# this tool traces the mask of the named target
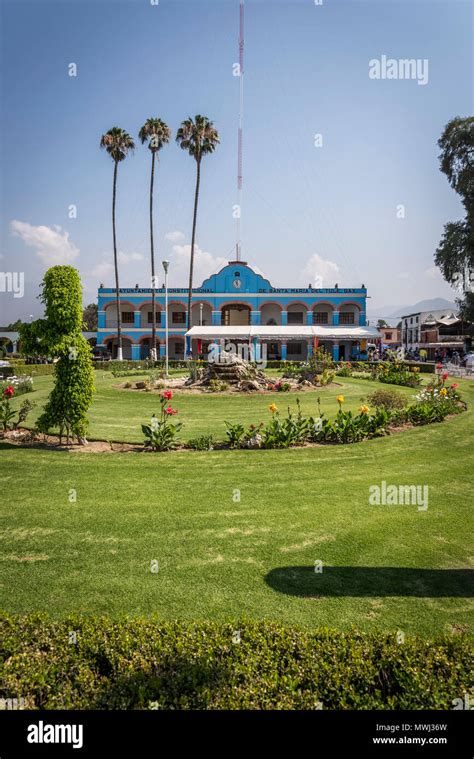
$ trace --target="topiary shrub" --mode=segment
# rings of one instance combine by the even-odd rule
[[[38,419],[37,426],[39,431],[45,433],[55,428],[59,428],[60,442],[65,433],[69,444],[71,434],[75,436],[81,444],[86,443],[85,437],[88,425],[87,412],[91,404],[94,390],[91,348],[82,334],[83,323],[82,288],[77,270],[70,266],[56,266],[49,269],[44,275],[40,300],[45,304],[45,318],[20,327],[20,333],[23,349],[26,353],[49,355],[58,359],[54,366],[54,386],[43,412]]]

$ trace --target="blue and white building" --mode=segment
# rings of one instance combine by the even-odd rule
[[[230,262],[217,273],[204,280],[201,286],[193,289],[192,300],[191,329],[187,330],[186,317],[188,292],[186,288],[168,288],[168,313],[165,317],[165,287],[155,289],[157,336],[161,356],[165,356],[165,325],[168,317],[169,345],[169,359],[184,358],[186,338],[190,340],[193,357],[206,356],[210,344],[219,341],[245,343],[253,347],[257,359],[265,344],[266,360],[303,360],[310,356],[316,346],[323,345],[337,360],[366,359],[368,344],[381,339],[377,329],[366,325],[366,305],[367,291],[364,285],[358,288],[312,288],[276,288],[263,276],[245,262]],[[123,358],[139,360],[149,357],[152,319],[151,290],[137,287],[120,289]],[[115,289],[100,287],[98,294],[98,328],[97,345],[109,349],[115,358],[117,350],[117,318]]]

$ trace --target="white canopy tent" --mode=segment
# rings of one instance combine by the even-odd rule
[[[345,326],[299,325],[275,325],[267,326],[257,325],[235,326],[194,326],[185,335],[191,339],[210,340],[228,339],[233,340],[252,340],[256,338],[260,340],[290,341],[317,338],[321,340],[361,340],[380,339],[380,333],[376,327],[362,326],[349,327]]]

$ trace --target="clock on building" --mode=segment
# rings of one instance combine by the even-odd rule
[[[241,280],[237,278],[233,280],[233,287],[237,289],[240,289],[242,284]]]

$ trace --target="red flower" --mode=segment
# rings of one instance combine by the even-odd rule
[[[444,372],[442,375],[442,380],[445,381],[448,377],[449,376],[447,372]]]
[[[164,409],[164,412],[169,415],[173,415],[178,413],[178,410],[173,409],[171,406],[169,406]]]
[[[171,400],[173,396],[173,394],[171,390],[167,390],[162,393],[162,397],[167,400]]]
[[[436,369],[438,369],[438,370],[443,368],[442,364],[441,363],[437,363],[436,365]]]
[[[450,388],[454,390],[456,390],[458,387],[459,386],[458,383],[455,383],[451,384]]]
[[[15,390],[14,392],[14,387],[11,385],[10,385],[6,387],[3,393],[4,397],[9,398],[13,397]]]

